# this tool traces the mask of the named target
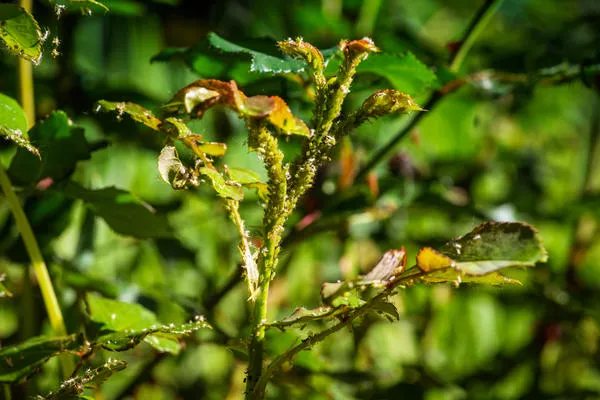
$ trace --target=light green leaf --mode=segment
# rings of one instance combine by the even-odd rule
[[[63,382],[57,390],[46,395],[42,396],[37,396],[36,400],[61,400],[79,398],[78,396],[82,394],[85,388],[96,388],[110,378],[113,374],[126,368],[128,364],[124,361],[110,359],[100,367],[93,369],[89,369],[80,375]]]
[[[305,70],[306,64],[302,61],[290,58],[284,59],[238,45],[223,38],[214,33],[208,34],[208,40],[211,46],[226,53],[241,54],[250,56],[251,60],[250,70],[263,73],[286,73],[299,72]]]
[[[16,382],[35,373],[47,360],[66,351],[74,351],[80,348],[83,344],[79,334],[56,338],[40,337],[33,338],[26,341],[15,346],[4,347],[0,349],[0,383],[9,383]]]
[[[222,175],[214,169],[206,167],[202,167],[199,171],[210,179],[213,187],[219,196],[222,197],[232,199],[240,202],[243,198],[243,191],[241,185],[234,182],[230,183],[226,182]]]
[[[152,112],[137,104],[129,102],[111,102],[103,100],[99,100],[96,111],[116,111],[119,119],[125,114],[129,115],[134,120],[141,123],[154,130],[159,131],[161,122],[159,119],[154,116]]]
[[[31,14],[15,4],[0,4],[0,39],[2,39],[10,51],[37,64],[41,60],[42,52],[42,34],[38,24]]]
[[[408,52],[402,55],[386,54],[372,54],[357,67],[357,73],[372,73],[386,78],[392,85],[395,89],[413,96],[419,94],[436,80],[436,75],[432,72],[411,53]]]
[[[177,325],[173,324],[167,325],[160,324],[154,313],[138,304],[131,304],[91,295],[87,295],[88,312],[92,321],[99,323],[104,331],[114,331],[101,336],[94,342],[94,346],[99,345],[109,350],[116,351],[123,351],[134,347],[142,341],[146,342],[159,351],[176,354],[180,351],[181,347],[177,340],[181,336],[188,335],[199,329],[209,327],[201,317],[193,322]]]
[[[59,189],[69,197],[80,199],[98,216],[104,219],[109,226],[116,232],[125,235],[140,238],[149,238],[172,237],[172,231],[166,215],[157,214],[153,208],[128,192],[112,187],[95,190],[86,189],[73,182],[70,182]]]
[[[233,168],[229,168],[228,171],[229,176],[233,181],[237,182],[242,185],[247,185],[257,183],[262,183],[261,178],[259,174],[253,171],[247,169]]]
[[[25,114],[20,105],[12,98],[0,93],[0,135],[19,146],[24,148],[39,157],[40,157],[39,152],[30,142],[27,133],[27,119]]]

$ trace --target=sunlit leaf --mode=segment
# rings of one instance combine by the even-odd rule
[[[402,55],[387,54],[385,53],[372,55],[357,67],[357,73],[370,73],[381,76],[389,81],[395,89],[413,96],[419,94],[436,80],[436,75],[432,72],[411,53],[409,52]]]
[[[536,229],[524,223],[503,223],[489,222],[479,226],[469,233],[444,245],[439,251],[429,248],[422,249],[417,256],[417,266],[424,272],[435,272],[431,275],[426,275],[423,279],[434,282],[447,281],[493,283],[503,283],[512,281],[495,272],[503,268],[532,266],[539,262],[545,262],[548,257]],[[479,277],[486,276],[491,273],[495,274],[481,279]]]
[[[15,4],[0,4],[0,37],[11,52],[36,63],[40,61],[42,54],[42,34],[36,19],[24,9]]]
[[[364,101],[357,115],[357,123],[361,123],[371,118],[377,118],[385,115],[398,114],[407,114],[412,111],[425,111],[418,106],[410,96],[396,90],[387,89],[379,91],[373,94]]]
[[[86,189],[73,182],[69,183],[60,188],[67,196],[78,199],[83,200],[85,205],[91,209],[95,214],[103,219],[114,231],[123,235],[145,238],[172,237],[172,230],[165,215],[157,214],[153,208],[130,193],[123,190],[112,187],[95,190]]]
[[[45,178],[52,178],[52,182],[63,180],[71,175],[79,161],[89,159],[92,151],[83,133],[82,129],[73,124],[63,111],[55,111],[48,117],[34,126],[29,132],[29,137],[32,145],[39,149],[41,158],[22,147],[18,149],[10,164],[9,171],[13,183],[24,186],[36,183]]]
[[[36,400],[63,400],[76,398],[83,393],[84,389],[88,388],[92,389],[97,387],[109,379],[113,374],[126,368],[128,364],[124,361],[110,359],[101,366],[94,369],[88,369],[82,374],[74,377],[63,382],[57,390],[46,395],[36,397]]]
[[[272,96],[271,98],[275,103],[275,108],[267,117],[268,121],[281,133],[286,134],[294,134],[307,137],[311,135],[310,130],[303,121],[293,115],[289,107],[284,100],[277,96]]]
[[[47,360],[66,351],[74,351],[80,348],[83,343],[80,335],[71,335],[69,336],[55,338],[43,337],[38,337],[30,339],[18,345],[0,348],[0,383],[9,383],[16,382],[35,373]]]
[[[39,152],[30,142],[27,133],[27,118],[21,106],[13,99],[1,93],[0,94],[0,136],[12,142],[18,146],[22,147],[39,157]]]
[[[225,155],[227,149],[227,145],[223,143],[215,142],[198,142],[197,145],[198,150],[208,155],[212,156],[217,157]]]
[[[222,197],[240,201],[243,199],[243,191],[241,185],[234,183],[230,183],[226,182],[222,175],[214,169],[206,167],[202,167],[199,171],[210,179],[213,187],[219,196]]]
[[[137,104],[129,102],[111,102],[103,100],[99,100],[97,111],[117,111],[117,118],[121,118],[126,114],[130,116],[134,120],[141,123],[154,130],[159,131],[161,122],[159,119],[154,116],[152,112]]]
[[[188,335],[199,329],[209,327],[202,318],[185,324],[177,324],[164,325],[160,323],[154,313],[138,304],[127,303],[91,295],[86,296],[89,318],[100,324],[103,331],[113,331],[102,335],[94,341],[94,345],[98,345],[113,351],[123,351],[134,347],[143,341],[152,346],[159,351],[175,354],[179,352],[181,348],[177,340],[181,336]]]

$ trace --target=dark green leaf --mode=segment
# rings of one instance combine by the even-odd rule
[[[241,185],[234,182],[230,183],[225,181],[223,177],[219,172],[214,169],[206,167],[199,168],[201,173],[209,178],[211,182],[214,189],[220,197],[232,199],[240,202],[243,198],[243,191]]]
[[[42,34],[38,24],[31,14],[15,4],[0,4],[0,39],[2,39],[10,51],[22,57],[30,60],[37,64],[40,60],[42,55]]]
[[[389,302],[382,299],[377,299],[370,302],[368,308],[374,311],[387,317],[390,321],[399,320],[400,316],[395,306]]]
[[[306,64],[302,61],[291,59],[284,59],[238,45],[223,38],[214,33],[208,35],[208,42],[215,48],[226,53],[241,54],[249,56],[251,60],[250,70],[263,73],[286,73],[299,72],[305,70]]]
[[[70,182],[60,188],[67,196],[82,200],[96,215],[104,219],[111,228],[118,233],[139,238],[148,238],[169,237],[173,235],[166,215],[157,214],[153,208],[130,193],[113,187],[95,190],[86,189],[73,182]]]
[[[0,383],[9,383],[16,382],[23,378],[33,374],[49,359],[66,351],[74,351],[80,348],[83,344],[81,339],[77,334],[58,338],[38,337],[34,338],[15,346],[5,347],[0,350]]]
[[[106,363],[99,367],[94,369],[88,370],[83,374],[67,380],[63,382],[57,390],[46,395],[37,397],[36,400],[64,400],[76,398],[83,393],[85,388],[96,388],[110,378],[113,374],[126,368],[128,364],[124,361],[108,359]]]
[[[432,84],[436,79],[436,75],[432,72],[411,53],[409,52],[402,55],[386,54],[373,54],[359,65],[357,69],[357,73],[372,73],[386,78],[392,85],[395,89],[413,96],[422,92],[427,86]]]
[[[54,181],[64,180],[73,172],[78,161],[90,159],[91,150],[84,136],[83,130],[72,123],[63,111],[55,111],[49,117],[35,125],[29,132],[30,142],[40,151],[41,159],[26,149],[19,148],[10,165],[9,172],[13,183],[24,186],[33,184],[45,178],[50,178]]]

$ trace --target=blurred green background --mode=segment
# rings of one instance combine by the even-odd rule
[[[307,230],[290,229],[270,299],[270,317],[283,318],[299,306],[318,307],[320,283],[350,277],[369,269],[385,250],[405,246],[412,262],[419,247],[439,245],[487,220],[526,221],[538,228],[550,255],[548,264],[511,274],[524,284],[504,287],[446,286],[412,287],[392,299],[402,314],[397,323],[371,317],[299,355],[296,364],[277,377],[269,389],[270,398],[351,399],[600,399],[600,161],[600,49],[600,3],[596,0],[505,0],[478,38],[457,75],[447,69],[449,56],[484,2],[467,0],[177,1],[104,0],[111,11],[67,9],[57,18],[56,9],[45,1],[35,2],[34,16],[49,32],[44,59],[34,70],[38,119],[59,108],[84,129],[87,140],[98,148],[87,161],[79,163],[72,179],[88,188],[117,187],[131,192],[168,216],[175,233],[170,237],[139,239],[119,235],[80,202],[40,190],[27,194],[26,210],[47,259],[65,311],[69,331],[75,331],[82,321],[81,298],[86,291],[97,291],[106,296],[139,303],[156,312],[162,323],[181,322],[196,314],[204,314],[219,328],[196,334],[178,356],[159,355],[146,345],[121,355],[131,366],[103,385],[98,399],[241,399],[245,362],[235,338],[246,335],[247,291],[240,281],[235,231],[214,194],[205,187],[177,193],[159,178],[156,161],[163,140],[131,121],[93,112],[96,100],[133,101],[155,110],[180,88],[198,78],[236,79],[247,94],[280,94],[298,115],[310,119],[310,98],[302,82],[289,76],[269,76],[248,71],[250,64],[209,51],[205,37],[211,31],[234,42],[248,42],[250,37],[273,41],[299,36],[323,49],[335,47],[341,38],[371,37],[386,54],[412,54],[430,69],[423,71],[416,60],[403,68],[361,72],[346,105],[355,108],[376,88],[393,87],[406,92],[424,105],[430,93],[458,82],[458,88],[436,101],[410,133],[370,172],[371,187],[364,178],[347,185],[348,179],[407,124],[407,118],[385,118],[358,128],[323,172],[292,220],[296,223],[308,213],[321,212],[322,217]],[[26,284],[26,256],[4,199],[0,197],[0,268],[14,297],[0,299],[0,342],[6,346],[49,330],[39,290]],[[190,125],[198,134],[229,144],[224,163],[263,172],[255,155],[248,154],[244,124],[227,111],[215,110]],[[53,362],[16,392],[24,396],[54,389],[58,378],[57,363]],[[0,91],[17,98],[16,57],[0,53]],[[263,214],[256,198],[249,197],[240,209],[252,233],[258,229]],[[270,355],[285,350],[300,332],[288,331],[269,336]],[[6,166],[16,150],[6,142],[1,142],[0,158]],[[286,155],[296,154],[298,142],[285,143]],[[277,54],[275,46],[260,49]],[[101,355],[89,361],[100,365]]]

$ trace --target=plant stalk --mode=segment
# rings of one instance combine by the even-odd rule
[[[41,291],[53,334],[57,336],[65,336],[67,332],[63,317],[49,273],[32,229],[17,196],[14,191],[8,175],[1,164],[0,166],[0,186],[5,195],[14,217],[16,225],[20,233],[27,252],[32,264]],[[31,62],[20,57],[18,61],[19,93],[21,104],[26,115],[29,128],[35,124],[35,110],[33,76],[33,71]],[[69,378],[75,367],[72,358],[67,354],[59,357],[62,375],[65,379]],[[32,13],[32,0],[20,0],[19,4],[27,13]]]

